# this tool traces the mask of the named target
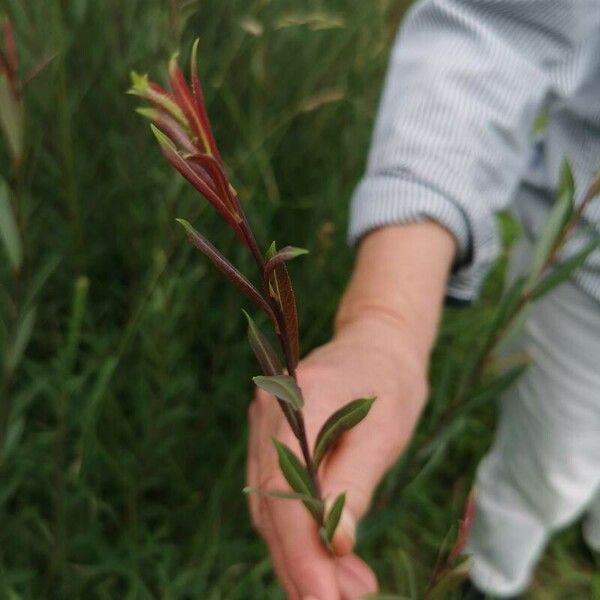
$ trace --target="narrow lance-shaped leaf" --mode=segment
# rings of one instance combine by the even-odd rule
[[[568,161],[564,159],[561,170],[558,196],[535,245],[528,280],[528,288],[535,282],[543,270],[557,243],[565,226],[573,214],[575,189],[572,171]]]
[[[313,459],[317,467],[330,449],[334,446],[344,432],[352,428],[365,418],[375,400],[374,396],[373,398],[359,399],[352,401],[331,415],[323,425],[316,439],[314,448]]]
[[[260,388],[274,395],[287,403],[295,410],[300,410],[303,405],[302,393],[294,378],[288,375],[276,375],[274,376],[257,376],[253,378],[254,383]]]
[[[462,555],[468,539],[472,526],[476,511],[475,492],[472,490],[467,499],[465,508],[462,520],[460,521],[457,538],[455,544],[450,552],[448,559],[448,563],[451,564]]]
[[[586,205],[597,196],[600,192],[600,170],[594,177],[590,185],[587,190],[582,203],[584,205]]]
[[[452,596],[468,578],[470,570],[472,566],[472,557],[468,557],[455,567],[443,571],[442,576],[427,593],[427,600],[446,600]]]
[[[200,120],[192,94],[190,89],[177,62],[178,55],[174,54],[169,63],[169,78],[171,87],[177,100],[198,140],[201,144],[203,150],[210,155],[212,151],[207,134]]]
[[[198,163],[209,175],[214,182],[217,190],[223,202],[234,216],[237,222],[241,222],[242,218],[239,204],[233,196],[231,192],[231,187],[222,168],[220,163],[212,156],[205,154],[196,153],[185,159]]]
[[[14,271],[18,271],[21,265],[22,257],[22,253],[21,238],[10,200],[10,191],[5,181],[0,178],[0,238],[2,238],[9,260]]]
[[[155,84],[150,83],[146,74],[142,75],[132,71],[131,74],[132,86],[126,93],[144,98],[148,100],[178,121],[181,126],[189,130],[189,124],[185,115],[170,94]]]
[[[191,142],[188,134],[178,122],[164,111],[157,108],[147,107],[140,107],[136,109],[137,113],[153,122],[158,128],[180,148],[191,154],[195,153],[196,149]]]
[[[198,115],[208,139],[209,144],[212,150],[212,153],[221,165],[222,162],[210,124],[207,113],[201,85],[198,75],[198,55],[199,39],[196,39],[192,48],[190,69],[191,67],[191,73],[192,91]]]
[[[267,315],[272,319],[274,318],[270,307],[266,301],[254,286],[204,237],[192,227],[190,223],[182,219],[176,219],[185,229],[189,239],[194,246],[208,257],[219,270],[243,292],[260,307],[264,310]]]
[[[338,495],[325,517],[324,529],[328,541],[330,545],[336,529],[340,521],[346,498],[346,494],[344,493]]]
[[[158,141],[164,156],[194,187],[206,197],[213,206],[218,209],[220,213],[224,214],[228,211],[222,200],[218,196],[214,190],[194,171],[184,158],[180,155],[172,141],[159,129],[151,123],[151,129]]]
[[[317,510],[323,510],[323,501],[303,493],[285,491],[275,490],[263,490],[248,486],[241,491],[246,494],[256,493],[262,495],[280,499],[299,500],[314,507]]]
[[[5,367],[6,372],[10,374],[15,371],[21,360],[28,345],[32,335],[35,322],[36,312],[36,308],[34,307],[28,310],[18,322],[16,326],[16,332],[6,358]]]
[[[315,497],[315,493],[313,486],[306,468],[292,451],[284,444],[273,438],[272,440],[277,452],[279,465],[281,471],[292,490],[300,494],[307,495],[311,497]],[[315,519],[319,520],[320,512],[312,503],[304,503]]]
[[[267,262],[265,266],[265,272],[268,276],[275,267],[287,261],[308,253],[308,250],[291,246],[286,246],[274,254]]]
[[[270,295],[277,303],[280,309],[286,328],[290,345],[291,357],[294,368],[298,364],[299,355],[298,321],[295,297],[289,274],[284,263],[280,263],[274,268],[266,278]],[[267,260],[272,258],[277,255],[274,243],[267,253]]]
[[[544,295],[557,286],[568,279],[585,261],[596,249],[600,248],[600,235],[597,235],[585,245],[583,249],[557,266],[544,278],[540,282],[533,290],[531,295],[534,300]]]
[[[19,164],[23,155],[23,142],[24,130],[23,109],[21,101],[16,95],[10,84],[9,78],[0,72],[0,126],[4,132],[14,164]]]
[[[280,375],[283,369],[276,352],[272,347],[267,338],[258,328],[246,311],[242,311],[248,320],[248,336],[250,345],[265,375]],[[298,435],[300,431],[298,419],[291,405],[287,402],[277,398],[279,404],[293,432]]]
[[[283,370],[282,366],[276,353],[266,336],[259,330],[254,321],[247,312],[244,310],[242,311],[246,318],[248,323],[248,337],[250,345],[257,359],[262,370],[265,375],[280,375]]]
[[[3,28],[4,45],[6,53],[6,57],[11,70],[16,73],[18,69],[18,60],[17,51],[13,27],[11,22],[8,18],[4,19]]]

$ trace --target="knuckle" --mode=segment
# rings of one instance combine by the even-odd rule
[[[297,582],[304,582],[305,584],[311,582],[318,582],[321,578],[322,574],[318,565],[315,564],[314,557],[307,554],[304,547],[299,547],[293,549],[289,554],[289,562],[293,567],[293,573],[291,573],[292,578]]]
[[[260,480],[259,484],[260,490],[266,492],[271,491],[284,490],[289,487],[283,475],[277,470],[273,470],[266,473]],[[270,499],[267,495],[260,498],[264,501]]]
[[[326,375],[327,369],[317,361],[306,361],[299,364],[296,372],[296,376],[300,386],[309,387],[315,382],[323,379]]]

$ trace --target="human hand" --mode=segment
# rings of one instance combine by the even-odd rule
[[[426,397],[426,361],[414,349],[413,335],[388,315],[371,314],[343,325],[332,341],[313,352],[300,364],[297,375],[305,400],[304,411],[308,440],[312,447],[320,427],[331,414],[351,400],[362,397],[378,396],[369,414],[359,425],[344,434],[337,446],[322,463],[319,473],[324,499],[332,501],[338,493],[346,492],[345,510],[333,540],[333,556],[324,548],[314,521],[300,502],[275,498],[261,494],[251,494],[249,498],[252,521],[268,546],[277,575],[290,600],[355,600],[378,589],[376,579],[369,567],[353,553],[355,526],[368,509],[374,489],[386,471],[396,460],[409,439]],[[249,486],[265,491],[290,489],[279,468],[271,436],[283,442],[300,455],[299,446],[274,398],[259,389],[249,411],[250,429],[247,478]]]

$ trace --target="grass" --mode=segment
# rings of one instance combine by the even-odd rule
[[[311,249],[311,255],[291,267],[298,292],[303,351],[324,342],[353,258],[345,243],[348,200],[363,168],[389,47],[405,6],[400,2],[210,0],[199,2],[144,0],[71,1],[3,0],[2,6],[15,22],[23,64],[30,67],[43,55],[59,52],[49,67],[27,87],[27,165],[19,199],[25,263],[17,278],[3,260],[0,264],[1,347],[11,347],[19,335],[25,351],[10,379],[5,372],[0,402],[6,423],[0,438],[0,599],[281,599],[264,546],[251,529],[243,497],[246,411],[256,368],[247,345],[239,295],[186,242],[173,218],[187,217],[247,271],[252,268],[218,220],[166,166],[152,137],[124,94],[131,69],[163,74],[169,53],[201,37],[201,65],[209,109],[226,162],[264,247],[275,233],[279,241]],[[386,591],[419,599],[447,537],[457,523],[477,462],[490,443],[494,419],[491,401],[456,422],[461,431],[446,444],[439,444],[427,463],[401,464],[389,476],[361,533],[359,552],[373,564]],[[489,280],[483,300],[471,310],[448,309],[432,367],[432,400],[414,442],[416,452],[437,432],[436,418],[465,358],[489,316],[501,286],[502,263]],[[579,553],[575,528],[556,538],[539,569],[530,597],[539,600],[599,597],[600,582]],[[9,162],[2,144],[0,175],[11,181]],[[514,227],[507,221],[507,239],[514,238]]]

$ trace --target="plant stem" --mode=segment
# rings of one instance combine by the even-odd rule
[[[238,201],[239,210],[242,217],[242,226],[248,242],[250,250],[255,260],[260,273],[264,295],[273,312],[275,319],[274,324],[277,330],[277,334],[284,357],[288,374],[297,381],[296,372],[287,326],[279,304],[271,297],[265,269],[265,261],[256,241],[254,234],[250,226],[245,212]],[[301,450],[313,488],[315,496],[318,500],[322,500],[322,493],[316,467],[310,451],[303,414],[301,410],[296,410],[294,414],[297,422],[297,429],[288,421],[299,443]],[[321,511],[319,525],[323,525],[323,515]]]

